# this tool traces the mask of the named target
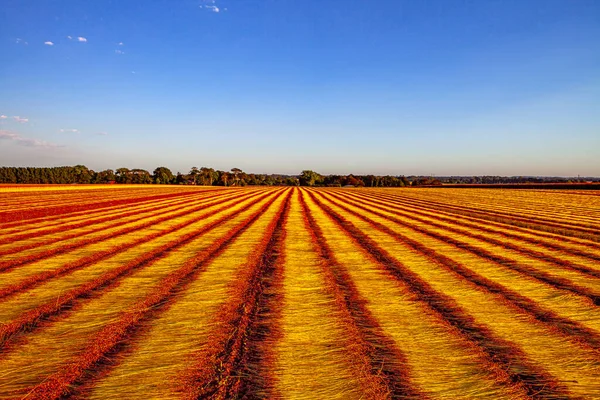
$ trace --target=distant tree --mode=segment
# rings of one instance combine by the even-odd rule
[[[106,184],[107,183],[116,181],[116,177],[114,172],[112,169],[108,169],[103,171],[98,172],[95,176],[94,183]]]
[[[263,180],[262,183],[264,185],[268,186],[272,186],[276,185],[276,181],[274,177],[269,175],[265,175]]]
[[[284,182],[286,186],[298,186],[299,184],[299,182],[297,178],[287,177]]]
[[[174,176],[171,171],[171,170],[165,167],[157,167],[153,172],[153,183],[158,184],[169,184],[173,182],[174,180]]]
[[[345,176],[335,175],[329,175],[328,176],[324,176],[321,180],[324,185],[332,187],[338,187],[343,185],[345,181],[346,177]]]
[[[138,184],[151,184],[152,182],[152,178],[149,172],[145,170],[141,169],[132,169],[130,173],[131,175],[131,183]]]
[[[442,182],[438,179],[430,177],[422,177],[424,178],[420,178],[413,180],[412,185],[413,186],[435,186],[442,185]]]
[[[214,183],[218,181],[219,177],[219,173],[212,168],[204,167],[203,166],[200,170],[200,184],[203,185],[209,186],[214,184]]]
[[[299,178],[300,184],[302,186],[314,186],[317,184],[322,183],[323,179],[323,177],[319,174],[311,170],[303,170]]]
[[[400,186],[400,180],[394,176],[391,176],[387,175],[382,177],[381,176],[380,182],[382,187],[396,187]]]
[[[177,172],[177,174],[175,178],[175,183],[181,185],[187,184],[188,178],[188,176],[180,173],[181,172]]]
[[[229,186],[231,179],[230,173],[225,171],[218,171],[219,173],[218,184],[221,186]]]
[[[122,167],[124,168],[118,168],[115,172],[117,182],[123,184],[128,184],[132,182],[132,176],[131,171],[127,168]]]
[[[367,175],[362,177],[363,183],[364,181],[365,186],[370,187],[375,187],[379,186],[379,177],[372,175]]]
[[[191,180],[194,185],[198,184],[200,180],[201,171],[196,167],[192,167],[188,175],[190,180]]]
[[[12,167],[1,167],[0,170],[0,183],[17,183],[16,170],[16,168]]]
[[[357,178],[352,175],[349,175],[346,179],[344,183],[344,185],[350,185],[356,187],[361,187],[365,186],[364,182],[360,179]]]
[[[248,184],[249,178],[247,173],[243,172],[238,175],[239,182],[238,180],[240,186],[245,186]]]
[[[86,166],[82,165],[77,165],[73,167],[72,168],[72,172],[74,179],[74,183],[85,184],[89,184],[91,181],[93,175],[93,171],[90,171]]]
[[[250,185],[257,185],[257,178],[256,174],[252,174],[252,173],[247,175],[247,184]]]
[[[245,175],[241,169],[237,168],[232,168],[231,171],[231,173],[233,176],[234,185],[239,186],[240,184],[240,179],[242,174],[244,174]]]

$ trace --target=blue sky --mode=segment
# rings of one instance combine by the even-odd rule
[[[161,164],[181,173],[202,165],[227,170],[237,167],[249,172],[295,174],[306,168],[323,173],[368,173],[383,174],[600,176],[600,1],[366,0],[1,0],[0,9],[0,165],[43,166],[84,164],[96,170],[121,167],[153,169]]]

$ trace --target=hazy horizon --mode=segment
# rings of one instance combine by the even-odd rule
[[[236,167],[248,172],[295,175],[308,168],[323,174],[427,175],[448,176],[600,176],[600,3],[596,1],[376,1],[207,0],[153,1],[3,0],[0,17],[0,166],[54,166],[83,164],[93,169],[142,168],[150,171],[161,165],[186,174],[192,166],[229,170]]]

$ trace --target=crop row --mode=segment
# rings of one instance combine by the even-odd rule
[[[115,194],[108,188],[88,203],[68,205],[70,199],[84,198],[86,189],[65,191],[47,199],[45,215],[20,216],[22,231],[11,217],[0,224],[0,311],[0,399],[26,398],[45,399],[72,398],[117,399],[145,396],[152,398],[371,398],[522,398],[551,399],[600,397],[600,248],[589,232],[599,230],[600,206],[580,200],[586,194],[558,192],[555,208],[566,207],[570,196],[586,217],[531,212],[542,211],[552,192],[537,198],[537,191],[458,191],[455,199],[446,192],[415,189],[367,190],[284,188],[183,189],[166,187]],[[461,206],[456,199],[473,199]]]

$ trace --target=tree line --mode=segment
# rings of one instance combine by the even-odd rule
[[[0,183],[5,184],[171,184],[217,186],[231,186],[264,185],[272,186],[297,185],[299,180],[295,177],[283,175],[249,174],[236,167],[229,171],[223,171],[205,167],[200,168],[194,167],[186,174],[178,173],[174,174],[168,167],[158,167],[152,173],[143,169],[137,169],[119,168],[115,170],[109,169],[101,171],[94,171],[82,165],[74,166],[52,167],[0,167]]]
[[[151,174],[148,170],[122,168],[99,171],[92,170],[83,165],[57,167],[0,167],[0,183],[5,184],[169,184],[215,186],[312,186],[397,187],[421,184],[442,184],[428,179],[416,179],[410,182],[405,176],[345,175],[323,175],[307,169],[297,176],[287,175],[247,173],[238,168],[234,168],[229,171],[224,171],[206,167],[198,168],[193,166],[187,174],[178,172],[174,175],[168,167],[157,167]]]
[[[317,186],[340,187],[348,186],[359,187],[438,186],[444,184],[503,184],[526,183],[559,183],[597,181],[599,178],[506,177],[497,176],[451,177],[398,176],[360,175],[323,175],[311,170],[304,170],[298,175],[257,174],[245,172],[238,168],[233,168],[229,172],[206,167],[192,167],[186,175],[178,172],[174,175],[168,167],[157,167],[152,173],[143,169],[119,168],[115,170],[109,169],[97,172],[82,165],[58,167],[0,167],[0,183],[6,184],[169,184],[215,186]]]

